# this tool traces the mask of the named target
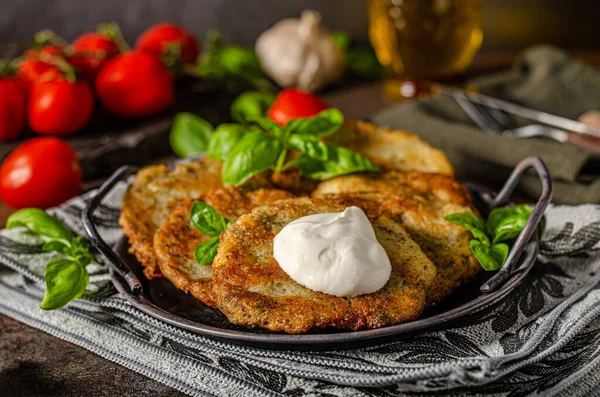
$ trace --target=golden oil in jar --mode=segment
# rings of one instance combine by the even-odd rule
[[[432,78],[450,76],[464,71],[469,65],[480,47],[483,36],[481,29],[481,0],[370,0],[369,9],[369,38],[380,62],[397,77],[423,77]]]

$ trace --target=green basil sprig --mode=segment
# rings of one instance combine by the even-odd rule
[[[240,124],[230,123],[224,123],[217,126],[209,140],[207,151],[208,155],[215,160],[224,161],[233,147],[246,133],[246,128]]]
[[[218,31],[212,30],[207,33],[204,48],[205,50],[201,57],[197,66],[197,73],[200,77],[212,80],[222,85],[239,82],[249,84],[261,90],[268,90],[273,91],[275,88],[272,82],[267,78],[262,69],[259,60],[252,48],[235,45],[228,45],[224,44],[221,35]]]
[[[170,132],[170,145],[176,155],[180,157],[187,157],[207,151],[210,137],[213,131],[213,126],[206,120],[196,115],[185,112],[181,112],[176,115]]]
[[[365,157],[348,149],[325,143],[320,138],[332,134],[341,128],[345,119],[339,109],[331,108],[324,110],[315,116],[291,120],[283,127],[264,116],[273,100],[273,95],[262,92],[249,91],[240,95],[232,104],[232,116],[242,124],[221,124],[213,131],[209,123],[197,116],[185,113],[178,115],[171,133],[171,143],[175,152],[180,155],[188,155],[206,151],[211,158],[223,161],[222,175],[223,183],[239,186],[253,176],[269,169],[279,172],[284,171],[296,165],[303,175],[320,180],[328,179],[336,176],[365,171],[379,171],[378,167]],[[287,155],[290,150],[299,152],[300,156],[288,161]]]
[[[198,264],[203,265],[211,264],[216,256],[220,234],[226,230],[232,223],[232,222],[221,215],[211,206],[203,202],[195,201],[192,205],[190,215],[192,223],[201,233],[213,237],[195,248],[195,257]]]
[[[300,170],[302,174],[316,180],[327,180],[339,176],[359,172],[378,172],[379,168],[364,156],[345,148],[332,145],[327,145],[327,158],[323,161],[311,156],[307,152],[295,160],[295,164]]]
[[[344,117],[341,111],[336,108],[330,108],[322,111],[314,117],[301,118],[290,120],[283,129],[289,134],[300,134],[311,135],[317,137],[321,137],[333,134],[340,129],[344,122]]]
[[[348,149],[326,144],[319,139],[336,131],[342,126],[344,119],[342,114],[338,109],[329,108],[312,117],[292,120],[283,127],[264,117],[248,117],[247,121],[252,122],[264,130],[264,132],[249,132],[233,146],[224,162],[223,171],[223,182],[238,185],[252,176],[270,168],[279,173],[296,165],[303,175],[320,180],[329,179],[336,176],[365,171],[379,171],[378,167],[365,157]],[[288,150],[294,150],[300,153],[300,157],[286,162]]]
[[[81,297],[89,283],[89,276],[85,266],[96,260],[89,250],[89,243],[82,237],[73,237],[72,232],[68,229],[55,217],[50,215],[44,211],[36,208],[20,209],[7,218],[6,228],[25,227],[31,232],[40,236],[44,241],[43,250],[47,252],[56,252],[66,257],[51,260],[45,267],[45,278],[46,290],[39,308],[46,310],[60,309],[70,302]]]
[[[235,121],[248,127],[251,123],[249,119],[259,117],[264,117],[275,98],[274,94],[269,92],[253,91],[246,91],[238,96],[233,102],[231,106],[231,115],[234,121]]]
[[[464,212],[447,215],[444,219],[464,227],[473,235],[474,239],[470,241],[470,247],[476,257],[484,269],[490,271],[499,269],[505,262],[509,252],[509,245],[505,242],[509,242],[517,237],[524,227],[528,219],[532,212],[532,208],[527,205],[523,204],[512,207],[498,208],[493,210],[488,217],[487,223],[480,217],[470,212]]]
[[[374,52],[370,49],[364,49],[353,45],[352,40],[348,34],[342,31],[332,32],[332,37],[344,55],[346,66],[346,73],[351,76],[363,79],[374,80],[381,80],[385,78],[387,73],[385,69],[379,62]]]
[[[269,169],[276,163],[278,158],[283,151],[283,147],[281,143],[264,132],[260,131],[247,132],[234,146],[233,146],[224,162],[222,170],[222,175],[223,183],[238,186],[242,184],[254,175]]]

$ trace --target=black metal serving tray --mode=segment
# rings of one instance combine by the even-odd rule
[[[298,335],[271,332],[263,329],[232,325],[221,312],[204,304],[190,295],[178,290],[167,280],[149,280],[144,277],[141,266],[135,258],[127,252],[129,245],[124,236],[113,249],[104,241],[98,232],[92,217],[96,208],[116,183],[132,174],[138,168],[127,166],[121,167],[103,184],[85,209],[82,218],[86,232],[94,245],[107,257],[110,263],[110,273],[115,286],[128,302],[146,314],[172,325],[198,334],[235,343],[264,348],[279,349],[325,350],[351,348],[380,343],[414,334],[418,332],[437,329],[478,310],[510,293],[525,277],[535,262],[539,247],[539,234],[536,229],[552,196],[552,181],[545,164],[538,157],[528,157],[518,164],[498,194],[493,194],[490,190],[474,185],[467,184],[476,206],[486,216],[493,208],[510,204],[508,199],[525,172],[531,168],[536,170],[542,185],[542,192],[525,227],[516,240],[503,267],[496,272],[482,272],[473,280],[458,290],[441,304],[425,312],[418,320],[378,329],[355,331],[343,331],[326,328]]]

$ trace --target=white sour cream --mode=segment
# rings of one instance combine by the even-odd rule
[[[280,266],[293,280],[310,289],[341,297],[349,297],[376,292],[386,284],[390,276],[391,266],[388,256],[377,240],[372,226],[364,212],[356,206],[352,206],[339,213],[325,213],[306,216],[289,223],[274,238],[274,256]]]

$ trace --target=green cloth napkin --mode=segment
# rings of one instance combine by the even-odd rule
[[[446,152],[455,167],[460,178],[501,183],[520,160],[528,156],[537,155],[546,162],[554,181],[554,202],[567,204],[600,203],[600,153],[594,153],[575,146],[541,138],[519,139],[490,134],[480,130],[453,99],[448,97],[440,97],[420,102],[416,101],[397,104],[383,110],[374,117],[375,122],[397,129],[405,129],[414,132],[433,145]],[[536,109],[575,119],[587,110],[600,109],[600,70],[574,60],[561,50],[547,46],[538,46],[527,50],[520,56],[511,70],[498,74],[479,78],[471,82],[483,93],[514,101]],[[527,175],[521,185],[522,191],[534,198],[540,194],[542,188],[536,175]]]

